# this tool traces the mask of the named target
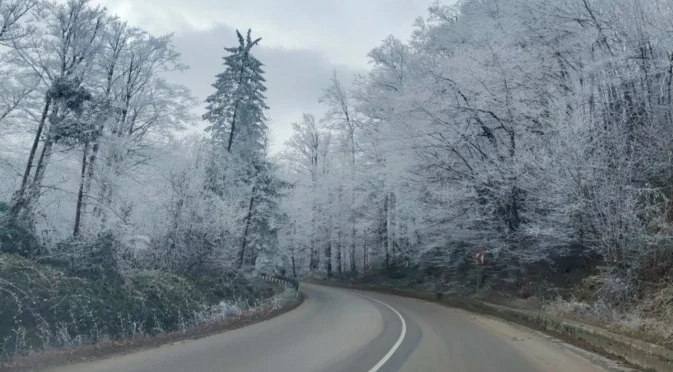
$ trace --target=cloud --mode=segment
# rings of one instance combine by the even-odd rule
[[[237,44],[234,28],[245,30],[252,28],[254,36],[263,38],[262,45],[255,54],[266,65],[270,124],[273,152],[278,151],[291,133],[291,122],[299,120],[302,112],[308,112],[320,117],[324,111],[317,101],[329,81],[333,69],[337,68],[342,81],[347,84],[355,73],[365,73],[368,68],[367,53],[391,33],[404,40],[410,36],[414,19],[425,14],[427,8],[434,0],[261,0],[235,1],[205,0],[97,0],[122,18],[155,34],[175,33],[175,43],[185,62],[191,66],[190,70],[174,77],[176,81],[188,86],[202,102],[212,91],[211,85],[216,74],[222,71],[223,47]]]
[[[367,62],[366,55],[369,50],[390,34],[407,39],[412,29],[412,25],[416,17],[424,15],[432,0],[341,0],[337,1],[315,0],[250,0],[246,1],[192,0],[188,2],[181,0],[97,0],[125,19],[152,32],[159,33],[175,32],[179,34],[191,30],[203,30],[225,24],[235,28],[251,28],[266,36],[266,46],[294,49],[318,49],[324,52],[328,58],[334,62],[365,67]]]

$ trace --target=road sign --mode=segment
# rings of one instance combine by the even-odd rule
[[[476,263],[479,265],[484,265],[484,260],[485,252],[481,251],[477,253],[476,254]]]

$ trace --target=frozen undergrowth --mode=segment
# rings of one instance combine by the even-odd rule
[[[74,269],[64,266],[59,267],[43,264],[14,255],[0,254],[0,360],[7,360],[16,355],[23,355],[37,351],[97,344],[109,341],[117,342],[181,331],[209,322],[234,320],[251,311],[271,311],[283,305],[290,295],[283,292],[274,294],[265,283],[254,284],[243,278],[229,280],[222,276],[190,278],[159,271],[141,270],[131,272],[125,277],[110,275],[96,275],[105,279],[95,280],[71,275]]]
[[[673,310],[670,303],[666,304],[671,299],[662,302],[661,293],[659,295],[643,301],[639,304],[626,310],[618,310],[602,301],[597,301],[589,303],[573,299],[565,300],[559,298],[542,306],[543,311],[558,316],[598,326],[623,334],[663,345],[669,347],[673,346]]]
[[[189,313],[180,314],[177,329],[166,329],[157,318],[151,328],[143,322],[134,321],[132,316],[128,314],[118,314],[118,326],[124,333],[122,337],[111,338],[100,326],[105,326],[100,319],[89,319],[95,325],[85,334],[73,334],[72,330],[80,326],[74,318],[70,321],[59,321],[55,324],[42,323],[34,330],[29,330],[19,324],[0,339],[1,359],[9,360],[14,355],[25,355],[32,352],[61,348],[73,348],[85,345],[101,343],[113,340],[118,341],[156,336],[170,332],[185,332],[191,328],[206,324],[219,322],[234,323],[244,316],[256,313],[261,314],[266,314],[284,307],[297,298],[298,293],[291,289],[285,289],[268,298],[251,301],[241,297],[228,301],[223,301],[213,306],[204,306],[200,309]],[[31,342],[31,338],[39,338],[41,348],[35,348]]]
[[[232,301],[223,301],[216,305],[205,309],[201,311],[194,312],[191,321],[182,325],[181,330],[184,331],[190,327],[208,323],[226,320],[235,320],[245,314],[257,311],[265,313],[280,309],[290,302],[297,298],[297,292],[287,288],[279,292],[268,298],[256,300],[251,304],[249,300],[238,298]]]

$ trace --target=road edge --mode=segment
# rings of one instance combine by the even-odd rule
[[[302,305],[307,297],[305,293],[299,291],[294,299],[288,301],[278,308],[273,308],[267,305],[244,313],[234,319],[228,318],[189,328],[184,331],[177,331],[166,333],[151,337],[142,337],[121,341],[113,341],[73,348],[62,348],[14,358],[11,362],[0,362],[0,372],[9,372],[38,371],[49,368],[60,367],[76,363],[92,362],[109,358],[157,348],[179,342],[200,339],[238,329],[268,320],[291,311]]]
[[[640,368],[660,372],[673,371],[673,351],[658,345],[627,337],[596,327],[557,317],[536,311],[513,308],[468,298],[448,297],[438,293],[415,291],[383,286],[350,284],[331,281],[311,279],[304,282],[335,287],[361,290],[419,299],[480,314],[493,316],[540,331],[579,347],[606,356],[618,358]]]

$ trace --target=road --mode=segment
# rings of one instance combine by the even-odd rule
[[[393,371],[449,371],[453,372],[506,371],[518,372],[529,371],[551,372],[558,371],[586,372],[593,371],[624,370],[615,363],[530,330],[493,319],[419,300],[386,295],[305,284],[302,289],[309,297],[298,309],[257,324],[202,339],[186,341],[154,349],[96,362],[63,367],[50,372],[154,372],[323,371],[374,372]]]

